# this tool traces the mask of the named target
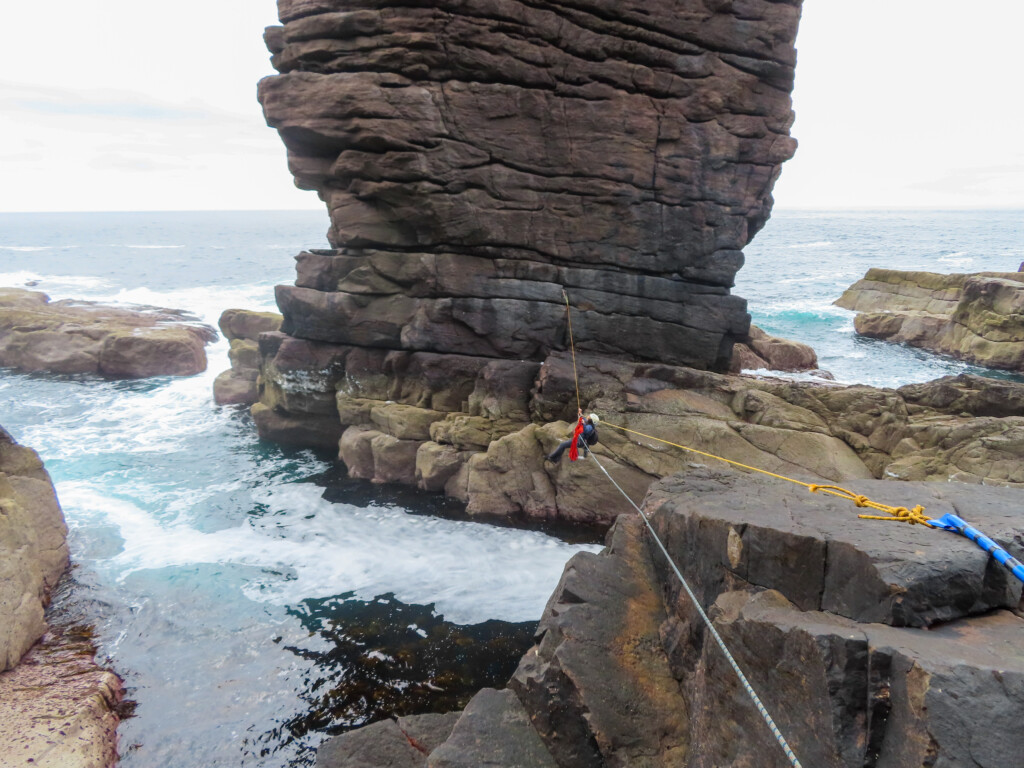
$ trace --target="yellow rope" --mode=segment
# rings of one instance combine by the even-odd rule
[[[572,331],[570,307],[568,297],[564,287],[562,290],[564,300],[565,300],[571,351],[572,351],[572,356],[576,396],[578,407],[578,412],[582,412],[577,371],[573,335]]]
[[[857,515],[862,519],[904,522],[911,524],[921,524],[930,526],[930,517],[924,515],[924,506],[918,505],[910,509],[882,504],[837,485],[824,485],[809,483],[735,461],[706,452],[613,424],[604,420],[602,424],[625,432],[669,445],[686,451],[717,460],[748,470],[756,472],[805,487],[812,493],[822,492],[834,496],[847,499],[860,508],[866,508],[882,512],[888,516],[876,515]]]

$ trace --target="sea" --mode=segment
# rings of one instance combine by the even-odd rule
[[[224,339],[208,347],[209,370],[195,377],[120,381],[0,370],[0,422],[18,441],[36,449],[47,464],[68,522],[73,569],[55,596],[50,619],[59,627],[89,627],[100,654],[126,681],[129,703],[119,733],[124,767],[311,766],[316,747],[325,737],[388,715],[455,709],[482,685],[504,685],[520,653],[530,645],[537,620],[569,557],[601,548],[590,531],[524,529],[468,519],[455,504],[409,490],[350,480],[328,454],[260,442],[245,408],[214,405],[212,379],[229,366]],[[808,343],[837,381],[891,387],[958,373],[1014,378],[907,347],[855,337],[851,313],[831,304],[873,266],[942,272],[1015,271],[1024,258],[1024,214],[1018,211],[777,211],[748,249],[734,292],[748,299],[753,321],[770,333]],[[227,308],[274,309],[273,286],[294,281],[294,255],[305,248],[326,247],[326,213],[270,212],[0,214],[0,287],[31,287],[52,297],[186,309],[213,326]]]

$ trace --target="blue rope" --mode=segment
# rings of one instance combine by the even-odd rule
[[[930,520],[929,524],[933,527],[960,534],[976,544],[983,550],[1004,566],[1020,580],[1024,583],[1024,565],[1014,557],[1004,548],[980,531],[967,523],[961,518],[954,514],[949,513],[940,518]]]
[[[648,518],[611,476],[598,460],[596,454],[590,453],[595,462],[609,480],[640,515],[661,551],[676,575],[699,614],[731,666],[770,730],[794,768],[802,768],[801,764],[746,677],[694,594],[680,570],[672,559],[667,550],[654,530]]]

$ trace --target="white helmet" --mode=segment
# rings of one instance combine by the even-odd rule
[[[597,424],[601,421],[596,413],[590,413],[588,419],[595,424]]]

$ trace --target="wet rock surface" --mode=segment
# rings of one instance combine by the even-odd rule
[[[96,373],[113,378],[140,378],[165,375],[190,376],[206,369],[205,345],[216,338],[216,332],[187,313],[177,310],[141,307],[135,310],[108,307],[91,302],[68,300],[53,302],[43,293],[18,289],[0,288],[0,365],[27,371],[43,371],[55,373]]]
[[[922,348],[992,368],[1024,371],[1024,277],[1020,272],[1002,273],[948,274],[871,269],[864,278],[850,288],[834,304],[857,312],[855,327],[858,334]]]
[[[597,0],[539,5],[512,0],[402,4],[387,0],[279,3],[282,26],[268,29],[265,37],[279,75],[262,80],[258,94],[269,124],[280,132],[297,186],[317,191],[331,214],[330,249],[300,254],[296,284],[277,289],[287,335],[340,344],[538,361],[567,343],[561,288],[569,289],[581,312],[573,328],[580,350],[726,369],[734,341],[746,336],[749,320],[743,300],[728,294],[745,246],[768,218],[780,165],[793,154],[791,101],[799,2],[681,3],[610,3]]]

